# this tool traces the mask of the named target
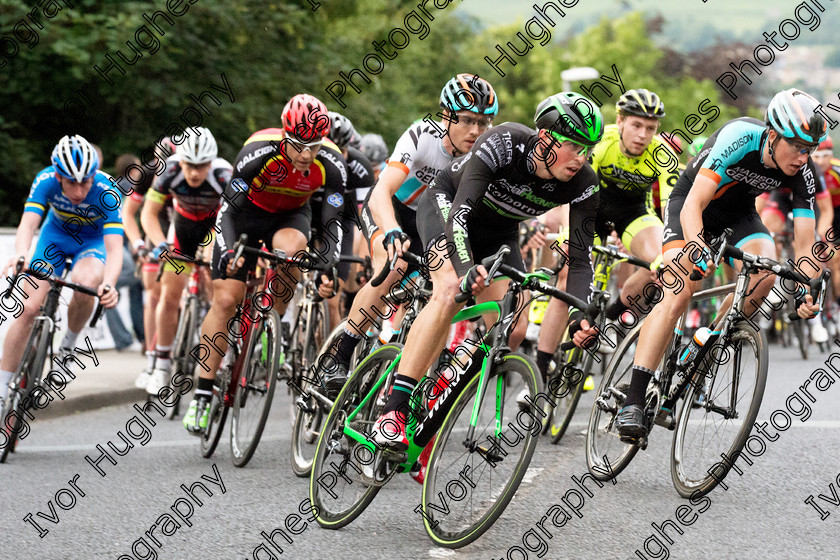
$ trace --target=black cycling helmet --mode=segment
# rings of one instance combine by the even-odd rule
[[[766,124],[783,137],[794,140],[798,140],[810,144],[818,144],[827,138],[828,134],[826,119],[816,111],[820,104],[818,100],[803,91],[793,88],[788,90],[777,93],[773,98],[768,106],[765,118]]]
[[[604,125],[603,118],[597,106],[583,95],[573,92],[560,92],[545,99],[538,105],[535,116],[535,123],[538,129],[544,129],[548,131],[559,141],[569,140],[588,147],[594,147],[601,139],[604,132]]]
[[[359,149],[371,162],[374,165],[378,165],[389,156],[388,148],[382,136],[378,134],[369,133],[361,137]]]
[[[328,136],[340,149],[344,149],[357,134],[352,124],[348,118],[334,111],[329,111],[331,123],[330,131]]]
[[[473,74],[461,73],[449,80],[442,89],[440,96],[440,106],[453,112],[467,110],[475,113],[495,116],[498,111],[498,102],[494,89],[487,81]]]
[[[665,109],[664,104],[660,99],[658,95],[644,88],[628,90],[621,95],[616,105],[617,112],[622,115],[631,115],[635,116],[660,119],[665,117]]]

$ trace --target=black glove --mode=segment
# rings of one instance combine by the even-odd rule
[[[390,247],[394,245],[394,241],[398,239],[404,244],[409,238],[409,236],[399,228],[395,228],[385,233],[383,240],[383,244],[387,252]]]
[[[472,285],[478,280],[479,276],[478,265],[474,265],[469,269],[467,273],[462,280],[460,285],[461,291],[467,294],[472,294]]]
[[[327,270],[323,271],[319,271],[315,276],[314,283],[317,291],[325,281],[322,277],[327,276],[327,281],[332,281],[333,285],[332,294],[330,297],[334,297],[337,293],[338,283],[336,267],[331,265]]]
[[[582,329],[581,323],[585,316],[583,311],[575,309],[570,315],[568,331],[569,331],[569,340],[572,340],[575,334]],[[595,337],[588,337],[584,342],[583,348],[588,348],[596,342],[597,338]]]
[[[227,273],[227,269],[229,264],[233,258],[235,252],[232,248],[221,254],[219,262],[218,269],[221,279],[224,279],[228,278]]]

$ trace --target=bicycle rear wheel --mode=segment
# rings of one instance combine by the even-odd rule
[[[671,472],[675,488],[682,497],[703,496],[712,490],[726,475],[742,449],[750,433],[761,404],[765,387],[768,364],[767,342],[763,332],[757,332],[746,326],[740,326],[724,341],[718,341],[706,354],[695,375],[695,380],[689,387],[683,400],[672,445]],[[728,458],[722,461],[722,453]]]
[[[538,370],[530,359],[516,354],[507,354],[500,364],[491,367],[487,375],[487,387],[479,406],[473,442],[464,442],[477,396],[480,375],[476,375],[457,398],[435,439],[424,482],[422,504],[414,509],[423,515],[427,533],[436,544],[450,548],[460,548],[474,541],[489,529],[506,508],[520,484],[532,457],[541,428],[541,412],[520,409],[515,397],[525,388],[534,400],[540,387]],[[497,425],[502,427],[499,434],[496,429]]]
[[[249,336],[241,373],[232,407],[232,421],[230,433],[230,441],[233,465],[243,468],[251,459],[258,445],[266,424],[272,403],[277,380],[276,374],[279,364],[280,316],[276,310],[270,309],[257,324],[252,325]]]
[[[377,464],[373,463],[375,459],[369,450],[343,433],[347,417],[357,408],[402,350],[402,345],[388,344],[379,348],[364,360],[356,369],[340,392],[325,422],[318,441],[310,478],[310,500],[316,520],[324,528],[337,529],[347,525],[359,516],[371,502],[381,488],[381,484],[371,484],[371,477]],[[378,398],[387,393],[389,387],[387,382],[379,389],[379,396],[371,395],[364,407],[360,408],[350,424],[352,428],[362,433],[371,434],[373,425],[384,406],[384,399]]]
[[[806,332],[806,327],[804,320],[800,319],[792,322],[792,327],[797,343],[799,350],[803,360],[808,360],[810,336]]]
[[[189,354],[198,342],[199,313],[198,300],[190,296],[179,320],[173,345],[172,356],[172,368],[173,378],[179,371],[186,379],[192,379],[197,361]],[[176,418],[180,411],[180,392],[176,392],[175,401],[170,412],[170,419]]]
[[[571,421],[583,391],[586,375],[590,373],[593,360],[592,355],[587,352],[584,358],[582,370],[575,367],[580,358],[576,357],[564,367],[554,380],[560,386],[550,385],[557,388],[556,393],[563,396],[557,397],[557,403],[554,409],[552,422],[549,431],[551,444],[556,444],[562,439]],[[577,356],[585,350],[575,349]]]
[[[630,463],[639,449],[637,445],[622,442],[615,427],[615,419],[624,402],[627,388],[631,378],[633,361],[642,323],[628,333],[616,349],[600,385],[591,412],[586,437],[586,458],[589,471],[596,479],[604,481],[613,479],[617,475]]]
[[[34,325],[17,373],[10,384],[13,388],[9,389],[3,404],[0,431],[0,463],[4,463],[10,453],[15,451],[16,444],[25,423],[25,414],[24,405],[32,409],[33,403],[24,401],[24,396],[31,395],[36,382],[41,380],[46,360],[50,340],[49,331],[45,329],[43,323],[39,322]],[[23,432],[23,437],[28,436],[28,427]]]

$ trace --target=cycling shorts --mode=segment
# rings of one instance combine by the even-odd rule
[[[454,248],[453,244],[447,242],[445,235],[446,218],[449,214],[454,193],[449,193],[440,188],[431,187],[419,198],[417,214],[424,217],[418,227],[423,249],[427,252],[434,248],[440,253],[446,252],[449,257],[448,246]],[[503,262],[512,267],[524,272],[525,268],[518,243],[519,237],[518,223],[514,223],[511,227],[498,228],[489,223],[481,224],[468,218],[467,225],[470,232],[473,262],[478,263],[483,259],[494,254],[503,245],[508,245],[510,250]],[[435,196],[441,193],[445,196]]]
[[[737,207],[722,209],[714,209],[707,207],[702,214],[704,239],[707,244],[714,238],[720,236],[725,228],[732,228],[733,234],[727,243],[739,248],[746,243],[755,239],[765,238],[772,243],[772,238],[760,218],[754,204],[754,200],[750,198],[748,207]],[[668,249],[685,247],[686,242],[680,221],[680,215],[686,196],[674,192],[669,198],[665,213],[665,227],[663,237],[663,255]],[[734,267],[733,261],[730,257],[727,262]]]
[[[88,237],[83,236],[77,233],[74,237],[68,233],[49,216],[41,228],[40,234],[30,261],[29,268],[39,271],[36,276],[44,277],[50,274],[59,276],[64,272],[66,258],[72,258],[71,270],[80,259],[91,257],[95,258],[104,264],[106,260],[106,253],[103,235]]]
[[[607,238],[610,232],[606,226],[607,221],[613,222],[615,229],[625,248],[630,249],[632,241],[635,235],[642,230],[652,226],[663,227],[663,223],[655,213],[642,201],[629,206],[605,200],[602,196],[596,218],[596,235],[602,240]]]
[[[247,246],[258,249],[265,245],[269,250],[273,250],[272,241],[274,234],[281,229],[291,228],[300,231],[308,241],[310,237],[312,211],[308,203],[298,208],[283,212],[270,212],[251,204],[243,206],[236,219],[234,237],[238,238],[244,232],[248,237]],[[255,254],[244,253],[245,264],[230,278],[245,282],[248,272],[255,270],[258,258]],[[211,272],[213,280],[221,278],[217,265],[221,257],[221,251],[218,243],[214,243],[212,261],[214,265]]]
[[[399,226],[402,230],[408,236],[411,243],[409,250],[418,254],[422,254],[422,249],[424,246],[419,235],[416,221],[417,213],[397,200],[394,196],[391,198],[396,219]],[[361,210],[361,229],[368,243],[369,249],[372,255],[374,243],[382,243],[384,238],[384,234],[374,221],[369,206],[369,202],[373,189],[368,192]]]
[[[349,256],[353,256],[353,243],[355,234],[358,228],[356,211],[352,207],[348,201],[350,197],[345,197],[345,209],[352,209],[351,213],[343,212],[340,226],[343,232],[340,251],[340,255]],[[352,263],[344,261],[340,261],[336,267],[337,273],[340,280],[346,281],[349,276],[350,268]],[[322,201],[310,199],[313,215],[321,216],[321,207]],[[320,222],[313,221],[312,226],[313,237],[322,235]]]

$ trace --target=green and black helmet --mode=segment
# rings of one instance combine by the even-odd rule
[[[535,116],[535,123],[538,129],[544,129],[560,142],[568,140],[589,147],[594,147],[602,138],[604,131],[604,121],[599,109],[593,102],[584,96],[574,92],[560,92],[545,99],[538,105]]]
[[[621,95],[616,105],[616,110],[622,115],[631,115],[635,116],[660,119],[665,117],[665,107],[658,95],[644,88],[628,90]]]

